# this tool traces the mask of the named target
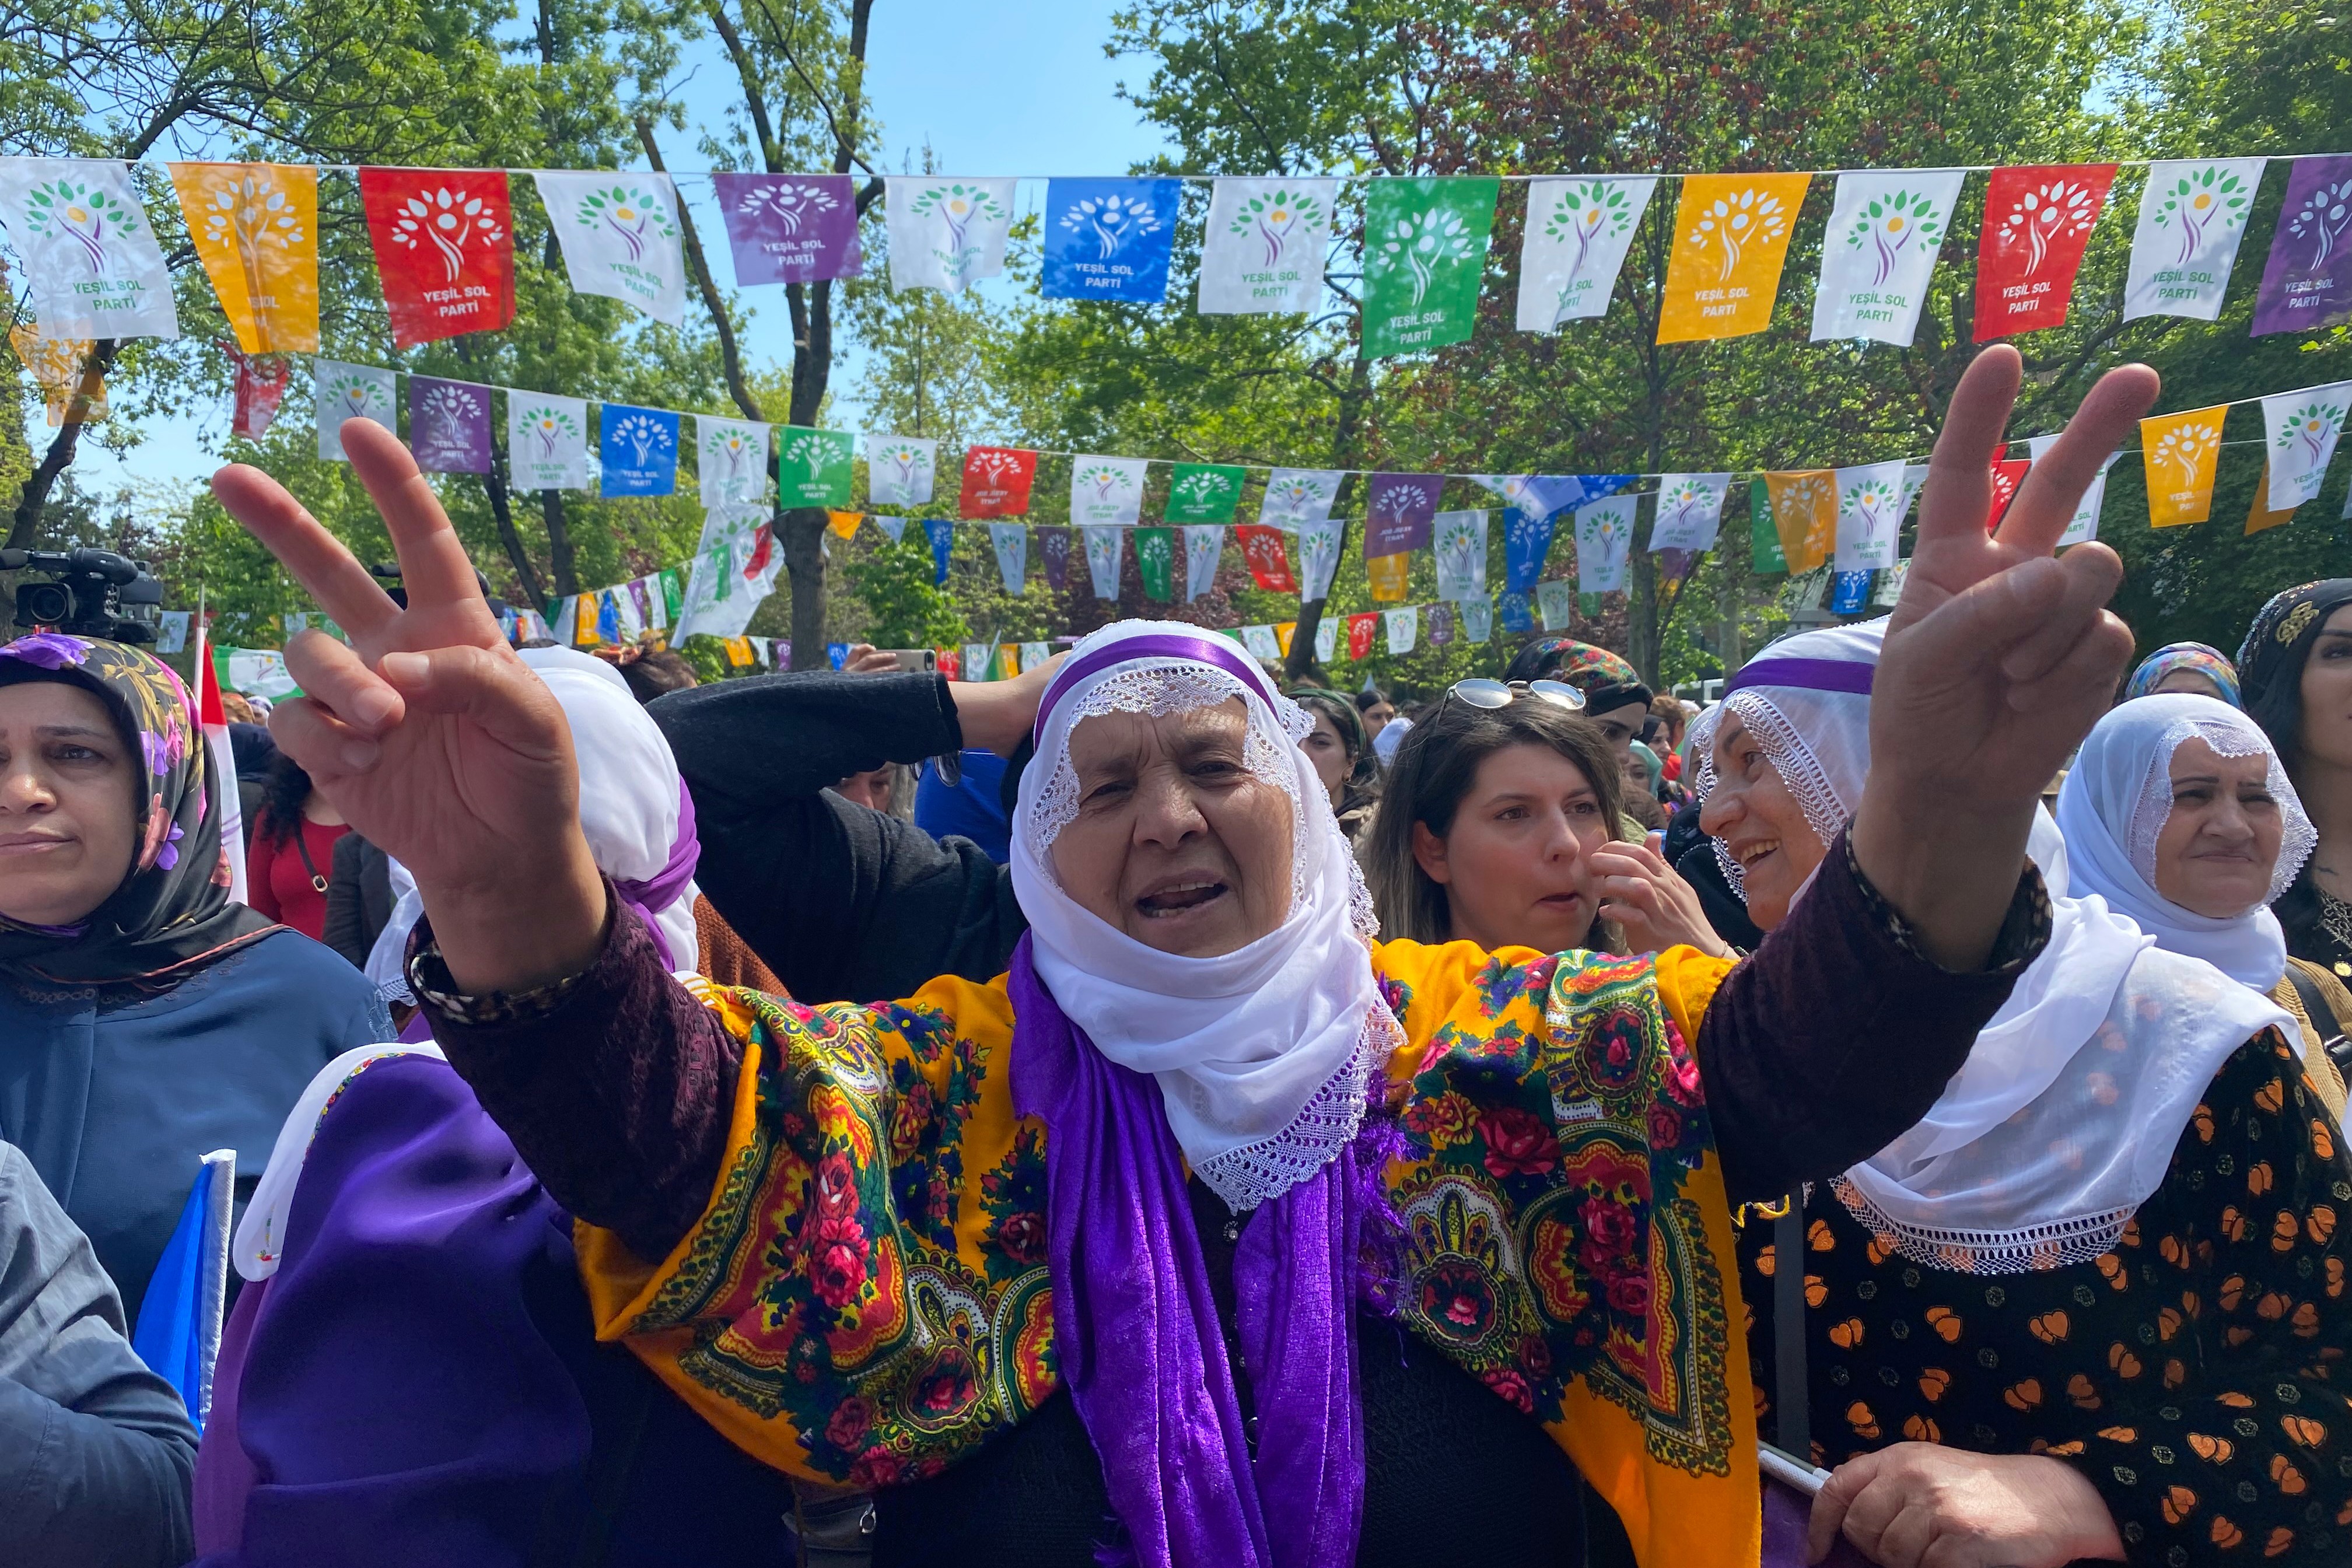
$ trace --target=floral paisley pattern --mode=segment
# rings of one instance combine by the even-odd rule
[[[942,978],[902,1004],[807,1007],[740,990],[712,995],[747,1054],[728,1164],[705,1218],[657,1269],[637,1263],[605,1232],[583,1231],[581,1255],[602,1332],[626,1342],[709,1420],[768,1462],[820,1483],[878,1485],[931,1475],[1024,1419],[1058,1384],[1045,1250],[1044,1131],[1013,1115],[1005,1061],[1013,1019],[1003,987]],[[1398,943],[1375,950],[1383,989],[1408,1038],[1389,1066],[1390,1097],[1411,1148],[1385,1174],[1405,1232],[1399,1292],[1404,1323],[1567,1445],[1618,1457],[1667,1526],[1746,1531],[1753,1513],[1752,1425],[1727,1397],[1735,1369],[1730,1230],[1696,1073],[1672,998],[1709,989],[1727,965],[1685,952],[1669,958],[1699,971],[1677,991],[1664,961]]]

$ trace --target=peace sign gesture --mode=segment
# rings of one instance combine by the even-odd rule
[[[286,648],[288,669],[308,695],[273,709],[272,735],[357,831],[412,871],[456,981],[469,993],[520,990],[580,972],[593,959],[605,916],[600,877],[578,823],[576,767],[566,720],[550,690],[506,645],[467,557],[431,488],[396,437],[367,419],[343,424],[344,450],[390,531],[409,603],[398,607],[353,556],[278,482],[252,467],[231,465],[214,475],[213,490],[226,510],[269,550],[352,639],[349,647],[319,631],[303,631]]]
[[[1870,878],[1920,929],[1930,953],[1951,967],[1974,967],[1989,946],[2014,887],[2035,800],[2111,700],[2134,643],[2126,626],[2104,607],[2121,578],[2121,562],[2105,544],[2085,543],[2054,558],[2055,545],[2097,469],[2154,402],[2159,380],[2147,365],[2126,365],[2105,374],[2086,395],[2061,437],[2032,467],[1994,535],[1984,530],[1991,501],[1990,465],[2000,453],[2022,370],[2017,352],[2002,344],[1981,353],[1960,379],[1932,458],[1911,566],[1886,634],[1871,699],[1871,774],[1854,827],[1854,847]]]

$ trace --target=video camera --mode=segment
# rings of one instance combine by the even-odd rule
[[[59,552],[0,548],[0,571],[30,570],[48,574],[49,580],[21,583],[15,591],[15,625],[21,627],[55,630],[70,635],[131,644],[152,644],[156,639],[163,603],[162,584],[142,563],[105,550],[83,547]]]

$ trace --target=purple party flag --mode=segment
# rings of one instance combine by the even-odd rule
[[[1439,602],[1428,609],[1429,640],[1433,647],[1449,646],[1454,637],[1454,607],[1450,603]]]
[[[2315,331],[2352,319],[2352,154],[2301,157],[2294,161],[2256,304],[2252,329],[2252,336],[2288,331]]]
[[[799,283],[862,274],[854,178],[848,175],[788,175],[718,172],[711,176],[729,235],[739,286]]]
[[[1368,490],[1364,555],[1367,560],[1430,547],[1433,521],[1444,480],[1444,476],[1409,473],[1377,473],[1371,477]]]
[[[1050,588],[1057,592],[1066,588],[1072,542],[1071,529],[1066,526],[1045,526],[1037,529],[1038,543],[1046,578]]]
[[[426,472],[488,473],[492,467],[489,386],[414,375],[410,377],[410,444],[418,467]]]

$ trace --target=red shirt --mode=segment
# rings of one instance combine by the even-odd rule
[[[327,897],[320,883],[314,883],[311,866],[321,883],[331,875],[333,847],[349,829],[348,825],[325,826],[304,819],[300,826],[301,847],[290,836],[280,843],[271,840],[269,818],[265,815],[257,821],[247,856],[250,906],[268,918],[317,940],[322,939]],[[307,849],[310,866],[304,865],[303,851]]]

